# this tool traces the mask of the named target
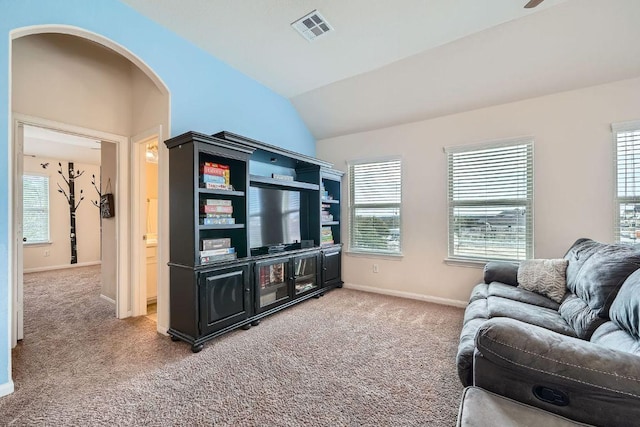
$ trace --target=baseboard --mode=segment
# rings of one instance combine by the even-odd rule
[[[0,397],[10,394],[14,392],[14,384],[11,380],[8,382],[0,385]]]
[[[168,336],[168,327],[162,326],[158,324],[157,327],[157,332],[163,335]]]
[[[373,287],[349,283],[344,283],[344,288],[393,296],[417,300],[455,307],[464,308],[468,305],[468,302],[420,294],[402,291],[387,289]]]
[[[101,294],[100,297],[101,298],[113,304],[114,306],[116,303],[117,302],[113,299],[103,294]]]
[[[100,265],[102,261],[93,261],[89,262],[65,265],[51,266],[31,268],[22,270],[25,273],[32,273],[37,272],[50,271],[64,269],[84,267],[96,265]]]

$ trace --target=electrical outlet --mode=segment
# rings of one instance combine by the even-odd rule
[[[379,271],[379,269],[378,264],[373,264],[373,273],[378,273]]]
[[[44,257],[46,257],[50,256],[50,250],[46,249],[45,251],[44,249]]]

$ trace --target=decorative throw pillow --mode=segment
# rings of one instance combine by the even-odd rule
[[[566,291],[566,271],[569,260],[563,259],[534,259],[522,261],[519,266],[517,276],[519,287],[545,296],[559,303],[562,301]]]

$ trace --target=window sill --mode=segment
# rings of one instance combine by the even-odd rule
[[[445,264],[450,265],[462,267],[475,268],[483,268],[487,263],[492,260],[483,260],[456,258],[445,258],[444,260]]]
[[[403,259],[403,253],[391,253],[377,252],[355,251],[349,251],[349,250],[344,253],[349,256],[359,257],[366,258],[383,258],[395,260]]]
[[[47,246],[52,245],[53,242],[49,241],[47,242],[23,242],[23,247],[30,247]]]

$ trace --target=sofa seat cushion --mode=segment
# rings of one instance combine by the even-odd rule
[[[504,317],[517,320],[540,327],[565,335],[575,337],[576,335],[573,329],[560,315],[558,311],[529,304],[498,297],[489,297],[487,300],[488,318]]]
[[[484,284],[477,285],[472,293],[477,297],[466,307],[456,361],[460,378],[464,386],[472,384],[473,356],[475,345],[474,339],[479,328],[489,319],[497,317],[507,317],[555,331],[564,335],[575,336],[573,329],[563,320],[557,310],[558,304],[543,296],[512,286],[495,282],[488,285]],[[516,298],[530,302],[539,301],[553,308],[544,307],[517,300]],[[494,294],[505,296],[492,296]],[[515,298],[511,299],[506,296]]]
[[[463,392],[456,427],[482,427],[505,426],[537,426],[554,427],[587,426],[587,424],[579,423],[549,412],[512,400],[477,387],[467,387]]]
[[[509,285],[499,282],[493,282],[489,284],[483,283],[476,285],[472,291],[470,299],[470,303],[479,299],[485,299],[491,296],[500,297],[529,304],[554,310],[559,310],[560,304],[540,294],[518,287]]]

